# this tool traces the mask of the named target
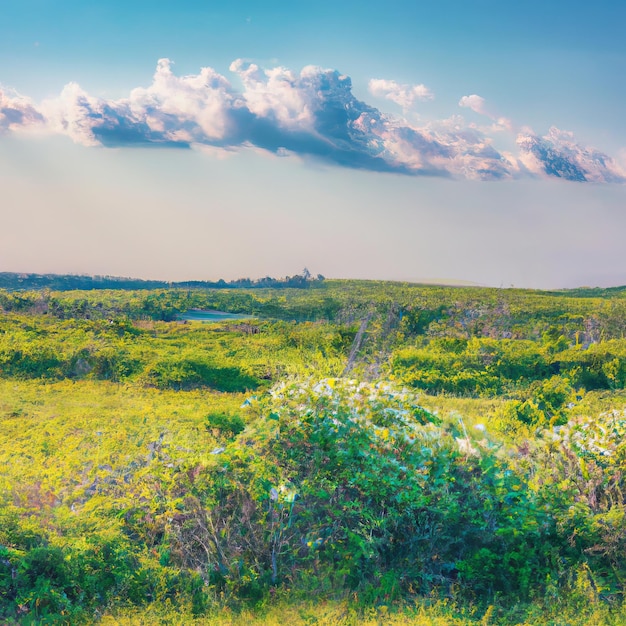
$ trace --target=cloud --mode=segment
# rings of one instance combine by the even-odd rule
[[[255,148],[283,157],[297,156],[317,159],[333,165],[373,171],[486,180],[513,178],[529,174],[583,181],[624,182],[624,174],[608,156],[575,143],[572,136],[553,129],[545,138],[526,131],[518,136],[519,155],[499,151],[493,138],[512,129],[510,121],[490,114],[483,98],[475,94],[461,98],[459,105],[490,117],[493,123],[486,127],[469,124],[459,115],[418,125],[384,113],[354,96],[350,77],[333,70],[308,65],[298,73],[283,67],[265,69],[239,58],[229,66],[239,87],[208,66],[195,74],[176,76],[168,59],[160,59],[150,85],[133,89],[125,99],[109,100],[92,96],[75,83],[67,84],[59,96],[36,105],[21,95],[0,91],[0,131],[23,131],[33,128],[67,136],[85,146],[133,146],[142,145],[200,149],[205,152],[223,156],[243,148]],[[416,100],[433,97],[423,85],[403,85],[378,78],[370,82],[370,91],[407,107]]]
[[[105,122],[106,116],[105,111],[106,103],[90,96],[75,83],[69,83],[63,89],[61,93],[57,98],[45,100],[40,108],[46,119],[48,129],[52,132],[69,136],[74,142],[89,146],[95,146],[100,144],[94,133],[94,128]],[[108,113],[111,118],[112,113]]]
[[[400,84],[393,80],[377,79],[371,79],[368,84],[369,91],[372,95],[385,98],[396,103],[404,109],[410,109],[416,100],[430,100],[434,98],[433,93],[423,84],[416,85]]]
[[[491,116],[486,110],[485,105],[485,99],[480,96],[476,94],[471,94],[473,95],[463,96],[458,103],[458,106],[468,108],[479,114]]]
[[[248,138],[253,144],[274,151],[278,150],[311,155],[349,167],[418,175],[456,176],[471,178],[498,178],[510,175],[508,162],[477,131],[472,131],[470,140],[458,132],[435,132],[424,128],[420,129],[386,116],[377,109],[357,99],[353,94],[350,77],[333,70],[307,66],[298,75],[282,67],[266,71],[238,59],[230,68],[238,74],[244,87],[243,95],[247,108],[255,117],[250,126]]]
[[[248,63],[241,59],[237,59],[231,64],[229,69],[238,75],[244,87],[242,96],[249,111],[259,117],[273,120],[281,127],[287,129],[297,129],[311,127],[313,122],[312,107],[314,98],[305,77],[313,68],[304,68],[299,77],[286,68],[279,67],[268,70],[261,70],[256,64]]]
[[[188,143],[196,141],[203,143],[220,143],[236,131],[237,122],[235,114],[240,96],[234,92],[227,79],[209,67],[202,68],[199,74],[180,77],[173,74],[170,59],[160,59],[151,85],[147,88],[137,88],[132,91],[128,100],[122,103],[121,113],[135,121],[150,134],[168,141]]]
[[[238,96],[225,78],[210,68],[203,68],[198,75],[179,77],[173,74],[169,59],[160,59],[150,87],[133,89],[128,98],[115,101],[109,101],[89,96],[74,82],[65,87],[59,97],[42,102],[42,110],[45,114],[51,131],[68,135],[76,142],[86,145],[138,145],[147,144],[186,147],[195,142],[202,144],[217,145],[228,143],[228,137],[236,132],[238,124],[236,118]]]
[[[540,137],[530,132],[521,133],[516,140],[521,152],[521,161],[532,173],[579,182],[617,182],[622,183],[626,182],[626,173],[619,167],[615,161],[605,154],[593,148],[584,147],[576,143],[572,133],[552,127],[546,136]]]
[[[422,128],[412,127],[406,123],[370,115],[362,115],[358,122],[364,133],[377,140],[381,156],[399,171],[412,174],[447,176],[479,180],[510,178],[517,173],[517,166],[496,150],[488,139],[479,130],[468,128],[452,120]]]
[[[488,127],[484,130],[495,133],[513,130],[513,126],[510,120],[504,117],[496,115],[487,105],[484,98],[476,94],[461,97],[457,105],[463,108],[468,108],[476,113],[490,118],[494,122]]]
[[[0,89],[0,132],[7,131],[15,131],[41,125],[44,123],[44,118],[41,114],[33,105],[30,100],[16,93],[9,94],[6,90]]]

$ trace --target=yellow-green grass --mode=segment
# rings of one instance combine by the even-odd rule
[[[100,475],[123,470],[138,459],[148,461],[159,450],[173,461],[209,455],[217,440],[205,429],[204,420],[208,413],[215,411],[236,412],[246,396],[242,394],[224,394],[203,390],[180,392],[128,386],[100,381],[68,381],[49,383],[36,380],[26,381],[0,380],[0,488],[26,491],[36,485],[38,491],[57,501],[70,497]]]
[[[486,626],[490,625],[541,626],[620,626],[626,624],[626,610],[622,607],[611,608],[597,601],[592,601],[582,606],[577,601],[559,602],[550,607],[540,604],[522,606],[506,609],[490,606],[480,609],[472,605],[458,606],[445,600],[430,602],[427,598],[424,602],[402,607],[382,606],[361,609],[341,601],[310,601],[281,603],[256,610],[233,611],[227,608],[212,611],[204,616],[194,617],[189,609],[157,604],[148,607],[123,610],[105,614],[98,623],[104,626],[203,626],[419,626]]]

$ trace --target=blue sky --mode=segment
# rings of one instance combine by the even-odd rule
[[[0,199],[0,270],[12,271],[97,273],[180,279],[294,274],[304,266],[328,276],[413,280],[448,279],[490,284],[545,287],[626,283],[626,261],[619,238],[626,225],[626,126],[622,120],[626,86],[626,46],[622,32],[626,19],[624,3],[451,1],[432,2],[183,2],[179,3],[4,0],[0,7]]]

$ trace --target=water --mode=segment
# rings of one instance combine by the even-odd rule
[[[179,315],[178,319],[188,321],[214,322],[250,319],[255,319],[252,315],[241,314],[212,310],[191,309]]]

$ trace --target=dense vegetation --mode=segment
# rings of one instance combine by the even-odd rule
[[[245,278],[228,281],[222,279],[215,281],[193,281],[173,282],[154,280],[147,280],[109,276],[71,275],[41,274],[0,272],[0,289],[11,290],[23,290],[52,289],[60,291],[94,289],[129,289],[144,290],[170,288],[211,288],[215,289],[226,288],[308,288],[317,281],[323,281],[324,277],[320,275],[314,278],[306,268],[301,274],[278,279],[270,276],[255,280]]]
[[[219,609],[246,620],[299,603],[305,621],[307,598],[318,597],[316,611],[335,623],[392,621],[423,623],[579,623],[620,621],[626,575],[625,475],[626,293],[621,289],[548,292],[314,280],[307,289],[266,288],[51,291],[0,290],[0,621],[25,623],[124,620],[172,621],[180,613],[188,622]],[[181,319],[188,309],[214,309],[250,315],[250,319],[204,324]]]

